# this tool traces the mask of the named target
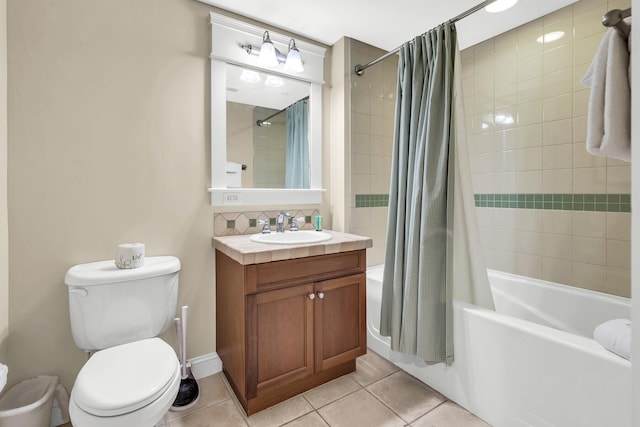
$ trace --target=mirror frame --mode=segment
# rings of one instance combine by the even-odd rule
[[[212,40],[211,68],[211,186],[208,190],[211,194],[211,203],[213,207],[232,206],[261,206],[279,204],[321,204],[324,190],[322,186],[322,93],[325,48],[295,39],[302,57],[306,69],[300,74],[287,73],[279,68],[264,68],[257,65],[257,57],[246,53],[240,46],[247,44],[260,47],[265,29],[211,11]],[[237,188],[228,188],[226,182],[227,141],[226,134],[226,80],[227,64],[232,64],[310,83],[309,114],[309,141],[310,189]],[[279,52],[288,52],[288,44],[291,37],[269,30],[270,37]]]

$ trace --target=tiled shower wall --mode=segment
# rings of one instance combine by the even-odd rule
[[[386,238],[388,196],[391,168],[391,159],[395,110],[395,97],[397,81],[397,65],[398,57],[394,55],[366,70],[364,75],[356,76],[352,71],[356,64],[364,64],[383,55],[384,51],[355,40],[349,40],[350,54],[349,72],[351,83],[351,206],[350,232],[371,237],[373,241],[373,247],[368,252],[367,264],[374,265],[383,263]]]
[[[620,161],[592,156],[585,151],[585,144],[589,90],[580,82],[594,56],[606,29],[601,23],[602,15],[611,9],[630,7],[630,1],[583,0],[570,6],[465,50],[461,53],[468,140],[470,151],[474,190],[486,261],[489,267],[552,281],[625,296],[630,295],[630,164]],[[552,31],[564,31],[564,36],[557,41],[543,44],[536,41],[538,37]]]
[[[467,129],[477,213],[486,263],[492,268],[590,289],[626,296],[630,294],[630,165],[624,162],[595,157],[585,152],[586,115],[589,90],[580,83],[606,30],[601,23],[601,16],[610,9],[630,7],[630,1],[582,0],[570,6],[465,50],[461,52]],[[351,232],[372,237],[375,241],[367,259],[370,265],[383,263],[384,255],[396,85],[397,56],[393,56],[370,68],[360,78],[351,73]],[[350,39],[350,69],[380,56],[385,52]],[[542,44],[535,41],[542,33],[564,30],[565,36],[554,43]]]

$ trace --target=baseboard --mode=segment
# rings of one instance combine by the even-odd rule
[[[222,362],[216,352],[196,357],[189,360],[191,364],[192,373],[197,380],[217,373],[222,371]],[[64,424],[58,404],[59,403],[54,399],[52,410],[50,426],[53,427]]]
[[[189,360],[191,364],[192,373],[196,379],[198,379],[212,375],[222,371],[222,362],[216,352],[196,357]]]

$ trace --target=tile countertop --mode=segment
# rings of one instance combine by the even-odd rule
[[[250,235],[221,236],[212,238],[212,246],[239,263],[244,265],[261,263],[328,254],[358,250],[372,247],[373,243],[372,238],[329,230],[322,230],[332,235],[331,239],[324,242],[305,244],[293,244],[289,245],[257,243],[250,240]]]

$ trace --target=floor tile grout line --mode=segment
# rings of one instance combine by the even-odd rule
[[[420,415],[415,419],[411,421],[407,421],[399,414],[384,402],[376,396],[367,388],[368,386],[364,388],[373,398],[380,402],[383,406],[387,407],[390,411],[408,425],[410,425],[417,420],[422,417],[431,412],[449,400],[448,398],[435,390],[432,387],[425,383],[422,383],[428,388],[436,393],[444,399],[434,407],[430,409],[424,413]],[[399,369],[399,370],[376,381],[370,385],[371,386],[385,379],[398,372],[403,372],[408,375],[415,379],[416,378],[405,372]]]

